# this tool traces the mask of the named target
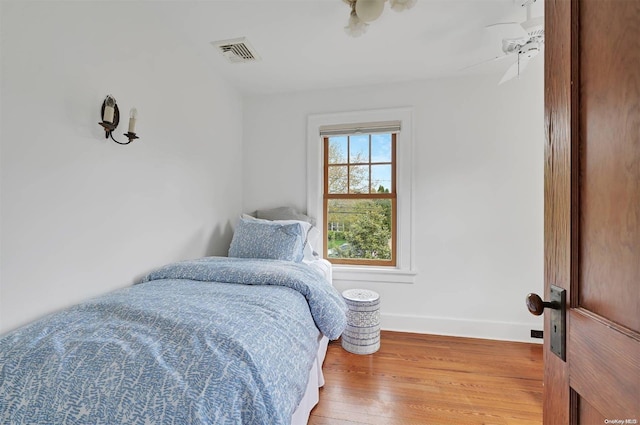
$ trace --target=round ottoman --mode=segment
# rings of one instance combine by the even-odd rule
[[[350,352],[356,354],[371,354],[379,350],[380,344],[380,331],[379,294],[373,291],[361,289],[351,289],[343,292],[342,296],[348,307],[347,316],[347,326],[341,337],[342,348]]]

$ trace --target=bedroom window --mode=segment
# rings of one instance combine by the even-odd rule
[[[323,203],[324,257],[335,264],[382,266],[396,266],[396,133],[391,131],[363,131],[358,128],[357,132],[329,135],[340,131],[323,131],[324,166]]]
[[[409,107],[330,113],[309,116],[307,126],[307,211],[316,221],[316,225],[323,233],[313,248],[333,263],[333,280],[339,282],[366,282],[413,283],[416,275],[414,267],[412,195],[413,189],[413,109]]]

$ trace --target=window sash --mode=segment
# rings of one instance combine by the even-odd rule
[[[323,137],[324,166],[323,199],[323,256],[333,264],[371,266],[386,266],[395,267],[397,264],[397,236],[398,228],[397,224],[396,159],[396,142],[397,138],[395,133],[391,133],[391,162],[371,162],[371,136],[369,136],[369,161],[365,163],[351,163],[347,154],[347,162],[343,164],[329,164],[329,135]],[[339,258],[330,258],[328,255],[328,204],[331,199],[348,199],[359,200],[391,199],[391,259]],[[329,190],[329,170],[330,166],[353,166],[356,165],[360,166],[365,165],[369,167],[369,193],[348,193],[350,189],[349,174],[347,171],[347,193],[330,193]],[[388,193],[371,192],[371,166],[379,164],[391,165],[391,187]]]
[[[333,264],[346,265],[373,266],[384,266],[395,267],[397,264],[397,201],[396,197],[390,198],[392,203],[391,218],[391,259],[387,260],[359,258],[330,258],[328,255],[328,205],[329,199],[325,197],[323,203],[323,221],[325,224],[323,230],[323,236],[324,240],[323,247],[323,257]]]
[[[391,133],[391,162],[371,161],[371,149],[372,143],[370,133],[369,134],[369,157],[367,162],[355,163],[351,162],[347,151],[347,162],[343,163],[329,163],[329,136],[323,138],[324,170],[323,193],[323,197],[341,195],[366,195],[370,197],[375,197],[372,195],[379,195],[379,192],[371,192],[371,184],[372,174],[371,167],[375,165],[391,165],[391,187],[388,193],[384,195],[394,194],[395,197],[397,181],[396,170],[397,165],[396,156],[396,143],[397,137],[395,133]],[[364,194],[358,193],[353,193],[349,192],[350,186],[350,175],[349,171],[352,166],[369,166],[369,192]],[[347,193],[333,193],[329,192],[329,169],[332,167],[347,167]]]

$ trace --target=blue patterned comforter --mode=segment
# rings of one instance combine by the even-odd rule
[[[302,264],[272,260],[254,260],[210,257],[166,266],[150,274],[141,284],[113,292],[60,312],[8,334],[0,339],[0,424],[288,424],[304,392],[308,375],[318,347],[319,330],[332,339],[337,338],[345,325],[345,307],[340,296],[318,272]]]

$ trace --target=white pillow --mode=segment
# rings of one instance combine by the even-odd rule
[[[262,219],[273,221],[278,220],[294,220],[305,221],[315,225],[315,220],[308,216],[299,212],[291,207],[280,207],[276,208],[259,210],[256,211],[255,217]]]

